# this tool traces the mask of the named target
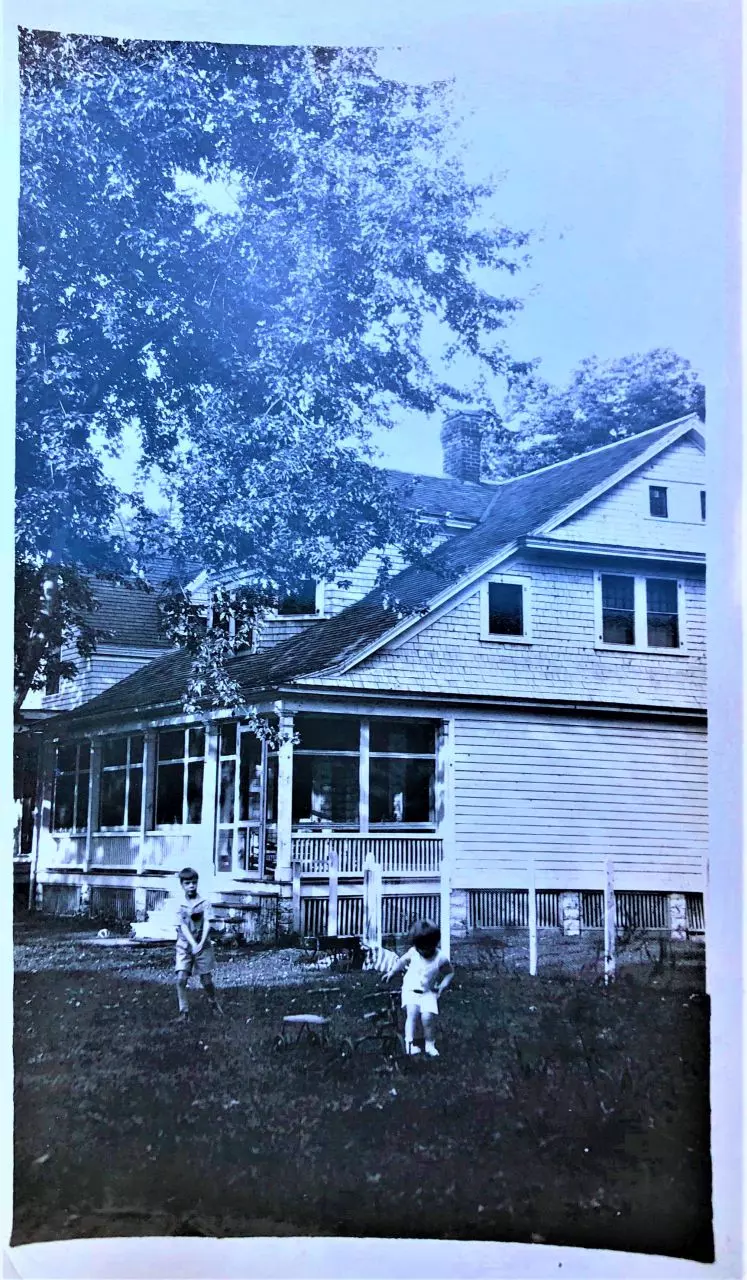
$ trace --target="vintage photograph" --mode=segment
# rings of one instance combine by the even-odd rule
[[[455,41],[439,26],[402,46],[168,40],[24,27],[18,31],[20,174],[17,311],[14,804],[14,1245],[108,1237],[376,1237],[571,1246],[713,1262],[710,1065],[706,560],[711,503],[705,445],[719,421],[726,342],[726,29],[704,4],[602,5],[497,14]]]

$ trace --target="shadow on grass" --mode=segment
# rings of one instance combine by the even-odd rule
[[[335,1046],[361,1033],[372,974],[328,974],[283,985],[252,982],[257,966],[245,956],[220,955],[218,973],[226,1017],[212,1019],[196,988],[188,1025],[175,1025],[170,949],[128,959],[60,938],[23,966],[16,979],[16,1153],[14,1243],[103,1235],[365,1235],[527,1241],[651,1252],[711,1261],[707,1002],[700,982],[686,971],[635,970],[608,991],[560,975],[534,978],[489,967],[484,956],[461,968],[443,1003],[440,1059],[391,1062],[377,1048],[342,1059]],[[284,1012],[322,1012],[331,1018],[331,1048],[303,1046],[278,1054],[271,1049]]]

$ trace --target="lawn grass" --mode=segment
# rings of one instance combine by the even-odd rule
[[[272,972],[271,957],[220,953],[217,977],[226,1017],[213,1020],[195,989],[189,1025],[175,1025],[170,950],[106,949],[60,930],[26,940],[16,983],[16,1095],[14,1244],[102,1235],[366,1235],[524,1241],[651,1252],[711,1261],[707,1003],[697,971],[636,967],[608,990],[566,975],[537,976],[502,970],[471,952],[444,1001],[439,1060],[392,1063],[376,1052],[339,1057],[334,1044],[359,1032],[375,977],[361,973],[306,975],[295,965]],[[333,1017],[333,1048],[302,1046],[278,1054],[271,1047],[283,1014],[309,1010]]]

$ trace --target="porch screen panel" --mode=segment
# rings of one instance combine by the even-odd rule
[[[197,824],[201,821],[205,739],[204,725],[181,729],[160,731],[158,735],[158,750],[156,792],[156,826]]]
[[[221,726],[216,856],[216,870],[227,875],[241,872],[260,873],[260,833],[262,798],[262,742],[247,727],[232,723]]]
[[[360,720],[351,717],[306,715],[300,714],[295,722],[300,738],[299,747],[294,751],[292,817],[293,825],[310,826],[333,823],[337,826],[357,828],[359,820],[359,786]]]
[[[99,816],[99,829],[104,830],[120,830],[140,827],[143,788],[142,783],[144,737],[141,733],[114,738],[103,740],[100,785]]]
[[[370,730],[369,801],[369,821],[371,825],[405,825],[412,824],[431,825],[435,820],[435,723],[426,721],[371,718]]]
[[[52,829],[56,832],[83,832],[87,829],[90,770],[90,743],[86,741],[78,744],[61,745],[57,748],[52,811]]]

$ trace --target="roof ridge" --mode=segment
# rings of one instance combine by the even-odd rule
[[[573,454],[569,457],[522,474],[495,481],[494,485],[503,486],[557,468],[582,459],[625,444],[629,444],[632,440],[642,438],[651,434],[673,428],[693,418],[701,422],[697,414],[693,411],[678,418],[621,438],[602,446],[598,446],[585,452]]]
[[[665,433],[693,419],[701,423],[695,411],[681,417],[609,443],[580,454],[574,454],[555,463],[496,482],[496,493],[481,516],[480,523],[484,523],[489,519],[500,500],[501,492],[505,487],[569,465],[617,448],[656,433]]]

